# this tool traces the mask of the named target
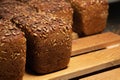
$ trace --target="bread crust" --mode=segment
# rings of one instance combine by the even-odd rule
[[[6,21],[0,20],[0,80],[22,80],[22,78],[24,74],[25,69],[26,57],[26,40],[24,36],[24,32],[23,34],[19,29],[15,27],[15,25],[8,21]]]
[[[39,12],[51,13],[52,14],[57,17],[62,19],[69,24],[73,25],[72,24],[73,20],[72,22],[73,15],[72,17],[73,13],[73,10],[70,3],[69,3],[64,0],[30,0],[32,1],[28,1],[28,4],[33,7]]]

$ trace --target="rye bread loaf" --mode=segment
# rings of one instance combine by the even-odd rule
[[[25,70],[26,56],[26,40],[24,36],[24,32],[23,34],[19,29],[15,27],[15,25],[8,21],[0,19],[0,80],[22,80],[23,75]]]
[[[26,34],[27,42],[27,66],[31,68],[34,71],[38,73],[43,74],[59,70],[66,68],[70,58],[71,48],[72,43],[71,34],[71,25],[66,24],[62,19],[57,18],[51,15],[45,14],[34,14],[36,15],[26,16],[20,16],[13,19],[13,22],[17,24]]]
[[[74,22],[73,27],[73,31],[77,32],[79,35],[89,35],[98,33],[102,31],[104,31],[102,30],[106,27],[106,23],[108,14],[108,1],[106,0],[69,0],[72,5],[72,6],[74,9],[74,19],[73,17]]]
[[[14,11],[19,12],[15,6],[12,6],[13,4],[16,5],[17,6],[17,2],[16,4],[14,4],[15,2],[14,0],[13,1],[9,0],[1,0],[0,5],[0,80],[22,80],[23,75],[24,75],[25,70],[26,56],[26,40],[23,32],[19,29],[11,22],[11,18],[16,15],[19,15],[15,13],[16,12]]]

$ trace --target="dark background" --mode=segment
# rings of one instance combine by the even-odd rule
[[[120,35],[120,1],[115,3],[110,3],[109,6],[109,14],[107,24],[107,29],[106,27],[105,31],[111,31]]]

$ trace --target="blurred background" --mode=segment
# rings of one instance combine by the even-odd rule
[[[109,0],[109,15],[108,17],[107,28],[105,29],[105,33],[107,31],[111,31],[120,35],[120,0]]]

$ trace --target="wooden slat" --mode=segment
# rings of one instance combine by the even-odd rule
[[[96,35],[83,38],[77,39],[78,40],[73,40],[72,47],[72,52],[71,56],[77,55],[80,54],[87,52],[90,52],[91,51],[100,49],[105,48],[108,46],[115,45],[113,44],[120,43],[120,36],[111,32],[107,32],[107,33],[98,34]]]
[[[89,73],[99,70],[110,67],[120,64],[120,46],[118,47],[117,47],[110,49],[101,50],[99,51],[93,52],[86,54],[73,57],[71,59],[67,69],[66,69],[56,72],[45,75],[40,76],[34,75],[32,75],[25,73],[23,80],[65,80],[79,76]]]
[[[101,73],[91,76],[81,79],[79,80],[120,80],[120,68],[117,68],[115,69]]]

